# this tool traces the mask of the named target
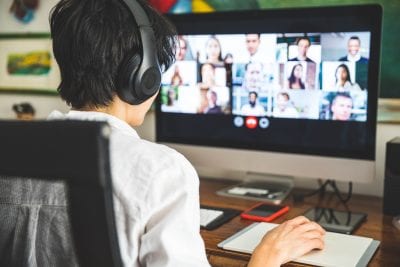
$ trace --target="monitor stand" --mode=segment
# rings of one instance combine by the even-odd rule
[[[251,199],[267,202],[275,204],[279,204],[288,196],[292,189],[294,185],[293,177],[286,176],[282,176],[270,174],[248,172],[243,182],[233,186],[219,190],[216,194],[227,196]]]

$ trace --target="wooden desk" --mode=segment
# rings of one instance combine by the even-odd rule
[[[387,267],[396,267],[400,266],[400,231],[393,226],[392,221],[393,217],[382,214],[382,198],[358,195],[353,195],[347,206],[351,211],[358,212],[363,212],[368,214],[367,221],[362,224],[354,233],[354,235],[366,236],[381,241],[380,246],[370,262],[369,266],[374,267],[382,266]],[[233,234],[251,224],[253,221],[243,220],[238,216],[227,223],[212,231],[201,230],[201,234],[204,239],[208,258],[213,267],[246,266],[250,256],[246,254],[222,250],[216,245]],[[237,183],[233,181],[224,181],[213,179],[203,179],[200,180],[200,198],[201,204],[211,206],[244,210],[254,205],[257,201],[231,197],[220,196],[215,193],[218,190]],[[288,213],[274,221],[274,223],[279,223],[302,214],[308,209],[315,206],[319,203],[319,206],[334,208],[340,210],[346,210],[341,202],[334,196],[328,193],[323,200],[319,202],[317,197],[307,198],[303,203],[293,203],[291,196],[283,203],[289,205],[291,209]],[[305,265],[294,263],[289,263],[284,266],[305,266]]]

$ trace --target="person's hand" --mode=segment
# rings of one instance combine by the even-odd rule
[[[288,220],[267,233],[255,249],[249,263],[248,267],[269,267],[280,266],[280,265],[295,259],[309,252],[314,249],[324,249],[324,239],[325,231],[321,226],[314,222],[312,222],[303,216],[299,216],[291,220]]]

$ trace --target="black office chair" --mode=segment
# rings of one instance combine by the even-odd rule
[[[70,121],[46,121],[34,122],[0,121],[0,266],[70,266],[74,265],[85,266],[122,266],[114,217],[111,176],[109,157],[109,144],[110,128],[106,122]],[[65,193],[65,206],[59,200]],[[44,200],[36,199],[39,194]]]

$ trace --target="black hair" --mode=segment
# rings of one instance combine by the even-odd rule
[[[18,114],[30,114],[34,115],[35,114],[35,110],[31,104],[27,102],[22,102],[24,103],[14,104],[12,107],[13,111]]]
[[[250,97],[251,94],[253,94],[257,97],[255,98],[258,98],[258,93],[255,91],[250,91],[248,95]]]
[[[301,66],[303,68],[302,64],[301,63],[297,63],[299,64],[294,65],[291,72],[290,77],[288,79],[289,85],[290,90],[292,86],[296,81],[296,77],[294,75],[295,68],[298,66]],[[301,89],[305,89],[305,86],[301,79],[302,78],[299,78],[299,82],[300,86]]]
[[[361,41],[359,37],[357,36],[352,36],[348,39],[351,40],[357,40],[360,44],[361,42]]]
[[[63,99],[74,108],[100,107],[109,105],[117,91],[117,78],[121,63],[124,59],[137,53],[141,54],[142,48],[139,31],[133,15],[121,0],[62,0],[52,9],[50,17],[51,36],[53,40],[53,46],[54,54],[60,68],[61,80],[58,90]],[[155,34],[157,53],[160,65],[165,70],[173,63],[175,56],[176,32],[173,26],[144,0],[135,0],[140,3],[148,16]]]
[[[311,46],[311,42],[310,38],[307,37],[307,36],[303,36],[296,39],[296,45],[298,45],[301,40],[304,40],[308,41],[308,42]]]
[[[341,68],[345,69],[345,70],[347,74],[346,81],[348,81],[352,86],[352,83],[350,77],[350,71],[347,65],[345,64],[341,64],[336,68],[335,75],[336,83],[338,82],[337,77],[337,72],[339,68]]]

